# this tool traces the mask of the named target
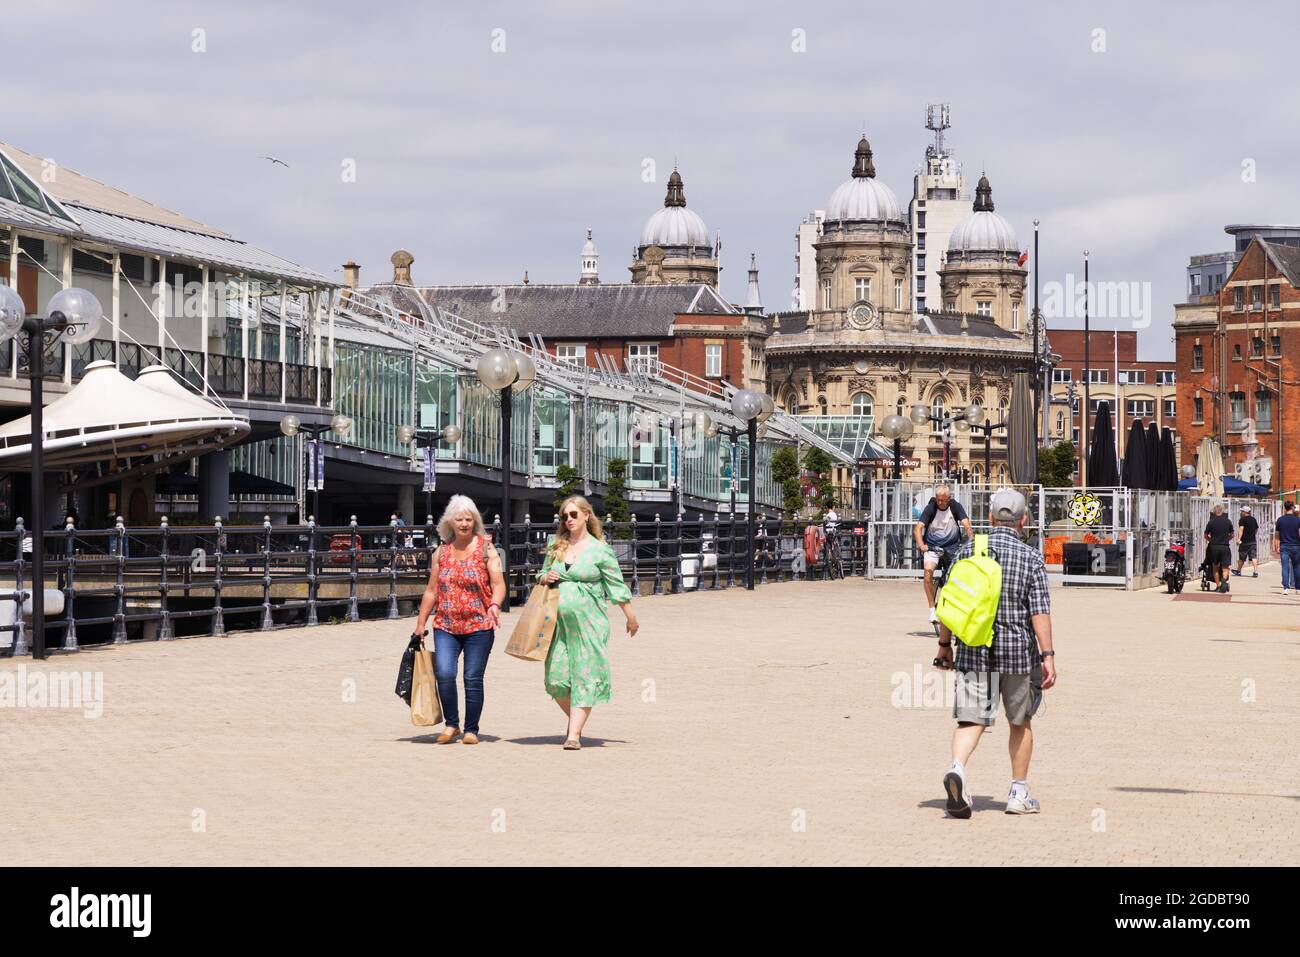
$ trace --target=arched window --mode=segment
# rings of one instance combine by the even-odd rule
[[[872,397],[866,393],[856,393],[851,399],[852,414],[856,416],[868,416],[872,415],[873,403]]]
[[[896,414],[900,415],[906,415],[905,408],[905,397],[901,396],[897,399],[896,408]]]
[[[793,392],[787,396],[786,403],[786,410],[789,415],[798,415],[798,401],[797,397]]]
[[[1065,424],[1065,413],[1062,411],[1058,411],[1056,418],[1056,432],[1057,436],[1063,436]]]
[[[945,413],[945,397],[942,395],[937,395],[932,399],[931,414],[933,418],[932,425],[932,431],[938,434],[942,429],[942,423]]]

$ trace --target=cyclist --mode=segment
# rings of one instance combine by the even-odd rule
[[[826,562],[828,577],[843,577],[843,571],[838,560],[840,556],[838,532],[840,519],[832,506],[824,515],[822,520],[824,533],[824,558]]]
[[[917,550],[923,554],[924,584],[931,624],[937,623],[934,571],[942,562],[945,568],[951,563],[964,538],[973,538],[972,527],[966,512],[960,503],[952,498],[950,486],[938,485],[913,529]]]

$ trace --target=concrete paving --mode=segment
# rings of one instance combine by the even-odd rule
[[[969,822],[944,818],[941,784],[952,723],[917,581],[774,583],[759,589],[637,599],[642,633],[627,639],[617,612],[611,646],[616,700],[595,710],[581,752],[562,751],[564,717],[543,691],[540,665],[506,657],[507,617],[488,666],[482,745],[435,745],[392,693],[397,665],[413,621],[370,622],[94,649],[41,662],[0,660],[0,740],[4,807],[0,844],[6,864],[1158,864],[1298,864],[1300,823],[1300,596],[1281,596],[1276,563],[1258,579],[1234,579],[1230,597],[1058,588],[1052,592],[1060,680],[1038,718],[1030,785],[1043,813],[1020,818],[1002,813],[1009,781],[1005,721],[985,736],[968,769],[977,809]],[[35,707],[36,690],[76,669],[102,681],[102,708]]]

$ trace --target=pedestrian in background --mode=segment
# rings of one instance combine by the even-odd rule
[[[1253,568],[1253,578],[1259,578],[1259,566],[1257,554],[1257,542],[1258,522],[1251,514],[1251,507],[1242,504],[1238,524],[1239,533],[1238,544],[1238,559],[1237,566],[1233,573],[1239,577],[1246,561],[1251,560]]]
[[[1288,595],[1292,587],[1300,587],[1300,517],[1296,513],[1296,503],[1287,501],[1284,506],[1284,514],[1276,520],[1276,535],[1281,563],[1283,594]]]

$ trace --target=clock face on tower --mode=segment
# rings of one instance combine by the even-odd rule
[[[855,329],[869,329],[874,325],[876,317],[875,308],[868,302],[860,300],[848,308],[847,317],[849,324]]]

